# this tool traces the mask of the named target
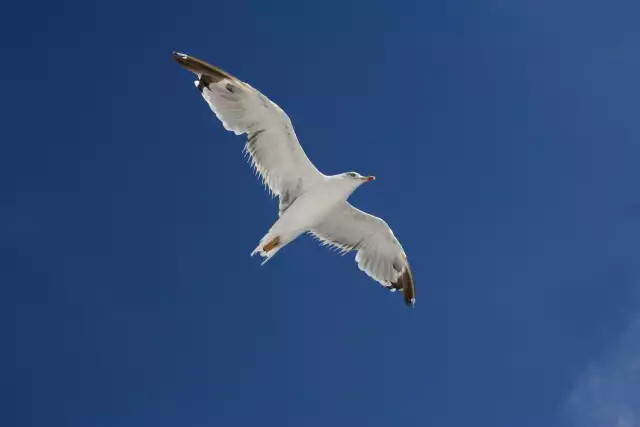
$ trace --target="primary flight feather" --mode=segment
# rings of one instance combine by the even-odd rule
[[[283,110],[253,87],[216,67],[194,57],[174,52],[174,60],[197,75],[198,79],[195,84],[205,100],[226,129],[238,135],[248,134],[245,150],[250,156],[252,163],[272,193],[279,197],[279,218],[251,254],[259,253],[267,261],[283,247],[304,233],[310,233],[327,245],[336,247],[345,253],[357,249],[356,262],[361,270],[390,290],[402,290],[406,304],[412,307],[415,303],[415,287],[411,270],[402,247],[385,221],[357,209],[346,201],[361,184],[374,180],[373,176],[363,176],[353,171],[331,176],[323,175],[307,157],[296,136],[290,119]]]

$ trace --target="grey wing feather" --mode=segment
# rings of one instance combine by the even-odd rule
[[[385,221],[355,208],[347,202],[337,209],[310,232],[327,245],[338,248],[344,253],[357,249],[356,261],[360,269],[387,288],[391,290],[402,290],[406,305],[414,306],[415,300],[415,285],[409,263],[402,247]]]
[[[194,57],[182,54],[174,54],[176,61],[199,76],[196,85],[207,103],[226,129],[238,135],[249,134],[244,151],[250,155],[252,165],[259,174],[273,195],[280,196],[280,214],[284,211],[299,195],[324,177],[311,162],[302,148],[295,133],[290,119],[282,109],[253,87],[220,69]]]

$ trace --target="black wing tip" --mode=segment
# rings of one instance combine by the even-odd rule
[[[174,61],[186,68],[188,68],[187,66],[189,62],[189,56],[185,54],[175,51],[172,52],[172,57]]]
[[[174,51],[172,57],[176,62],[188,70],[200,76],[206,76],[211,80],[207,84],[211,82],[211,81],[215,83],[222,80],[237,80],[236,78],[221,69],[206,62],[198,58],[178,52]]]
[[[416,299],[415,291],[415,287],[413,278],[412,273],[408,264],[406,264],[405,270],[396,282],[391,283],[392,287],[390,288],[393,289],[402,290],[405,304],[409,307],[414,308]]]

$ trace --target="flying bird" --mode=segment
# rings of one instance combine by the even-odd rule
[[[178,63],[197,75],[196,86],[225,129],[238,135],[247,134],[248,138],[243,150],[250,155],[251,162],[272,194],[279,197],[279,217],[251,254],[257,253],[267,261],[286,245],[304,233],[310,233],[326,245],[339,249],[343,254],[352,251],[357,251],[355,259],[360,269],[391,291],[402,290],[405,303],[410,307],[415,305],[415,288],[412,273],[403,248],[385,221],[353,207],[347,200],[352,193],[363,184],[374,180],[374,176],[363,176],[355,172],[349,172],[328,176],[321,173],[307,157],[296,136],[290,119],[282,109],[253,87],[222,70],[192,56],[174,52],[173,57]]]

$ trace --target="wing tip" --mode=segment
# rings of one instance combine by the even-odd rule
[[[222,80],[240,81],[238,79],[223,70],[200,59],[189,55],[174,51],[172,57],[176,62],[188,70],[202,77],[207,76],[209,81],[203,83],[207,85],[211,83],[216,83]]]
[[[415,286],[413,276],[410,268],[407,262],[404,272],[400,276],[397,281],[392,283],[393,288],[398,290],[402,290],[405,304],[409,307],[414,308],[416,300]]]

